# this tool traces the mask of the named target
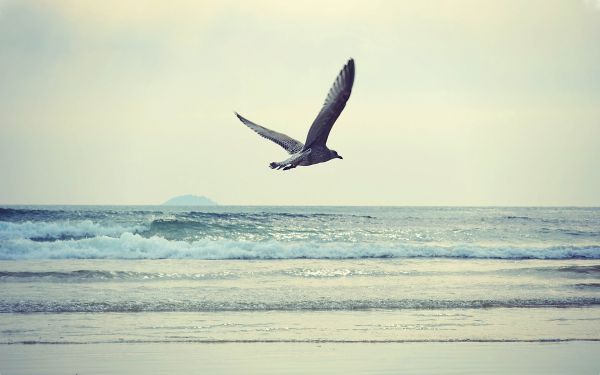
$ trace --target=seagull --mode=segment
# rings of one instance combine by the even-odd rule
[[[354,59],[350,59],[344,66],[338,75],[331,88],[320,111],[311,126],[304,144],[286,135],[261,126],[245,118],[235,112],[240,121],[261,136],[277,144],[287,151],[292,156],[281,162],[270,162],[270,168],[275,169],[289,170],[298,166],[306,166],[326,162],[335,158],[343,159],[336,151],[328,148],[326,144],[331,129],[344,108],[351,94],[355,73]]]

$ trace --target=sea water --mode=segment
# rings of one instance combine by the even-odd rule
[[[416,341],[543,341],[600,340],[600,208],[298,207],[26,206],[0,207],[0,343],[221,342],[393,342]]]

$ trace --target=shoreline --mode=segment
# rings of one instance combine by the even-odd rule
[[[217,340],[179,340],[171,341],[149,340],[131,341],[125,340],[116,342],[112,341],[78,342],[54,341],[34,341],[4,342],[0,343],[0,347],[5,346],[18,346],[55,345],[59,346],[64,345],[75,345],[79,346],[88,345],[144,345],[149,344],[153,345],[172,344],[212,345],[241,344],[245,345],[252,344],[314,344],[318,345],[323,344],[371,344],[375,345],[396,344],[461,344],[465,343],[484,344],[500,344],[523,343],[527,344],[568,343],[578,342],[585,343],[596,343],[600,342],[600,338],[569,338],[561,339],[476,339],[422,340],[405,340],[401,339],[397,340],[276,340]]]
[[[573,308],[546,308],[542,309],[518,308],[419,310],[319,311],[236,311],[196,312],[145,312],[91,313],[87,312],[41,313],[12,313],[0,314],[0,343],[43,344],[94,344],[129,343],[133,344],[190,343],[306,343],[310,344],[339,343],[448,343],[472,342],[523,343],[565,342],[585,340],[592,342],[600,341],[600,307],[577,307]]]

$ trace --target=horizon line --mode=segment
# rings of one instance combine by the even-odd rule
[[[359,204],[355,205],[349,204],[225,204],[203,205],[175,205],[153,204],[112,204],[104,203],[100,204],[84,203],[69,203],[65,204],[61,203],[20,203],[18,204],[0,204],[0,208],[7,207],[30,206],[106,206],[129,207],[133,206],[146,207],[155,207],[159,206],[164,207],[254,207],[379,207],[402,208],[415,208],[419,207],[430,208],[520,208],[600,208],[600,205],[484,205],[477,205],[427,204],[406,204],[408,205],[396,204],[389,205],[383,204]]]

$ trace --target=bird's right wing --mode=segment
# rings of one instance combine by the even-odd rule
[[[301,151],[304,145],[300,142],[284,134],[273,131],[262,126],[256,124],[246,119],[236,112],[235,114],[239,118],[241,122],[260,135],[260,136],[272,141],[280,146],[286,150],[289,154],[293,154]]]

